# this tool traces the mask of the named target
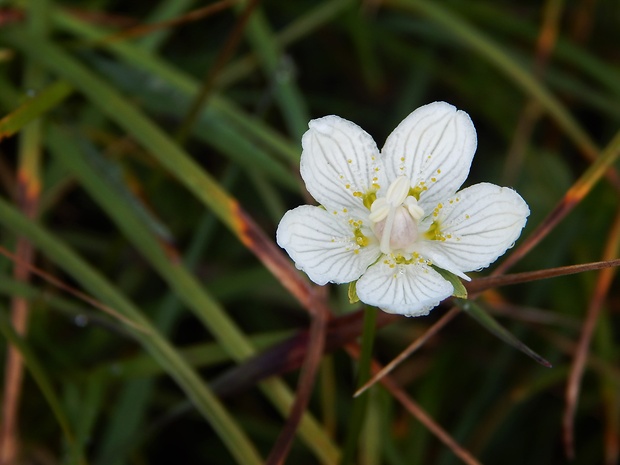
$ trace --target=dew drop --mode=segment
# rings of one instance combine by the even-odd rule
[[[87,326],[89,322],[89,318],[85,315],[81,314],[74,317],[74,321],[75,325],[82,328]]]

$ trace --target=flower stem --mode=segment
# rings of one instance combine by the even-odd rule
[[[346,441],[340,465],[347,465],[355,463],[355,454],[357,449],[358,441],[363,425],[369,397],[367,391],[354,400],[352,412],[349,418]],[[372,357],[372,351],[375,333],[375,326],[377,314],[377,309],[374,307],[365,307],[364,316],[364,323],[362,337],[362,344],[360,356],[358,362],[358,367],[357,384],[358,388],[364,385],[370,375],[370,369]]]

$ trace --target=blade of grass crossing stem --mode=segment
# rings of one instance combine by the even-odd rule
[[[238,137],[245,138],[253,137],[281,159],[293,163],[299,163],[299,150],[296,144],[291,143],[260,120],[248,115],[230,101],[218,95],[212,95],[208,103],[208,108],[215,112],[219,119],[230,122],[231,129],[238,128]],[[169,65],[158,57],[151,55],[136,47],[132,46],[126,42],[113,42],[104,44],[106,50],[113,54],[126,63],[148,72],[155,80],[162,80],[189,98],[195,95],[199,89],[199,82]],[[97,40],[106,34],[102,31],[62,11],[56,11],[53,17],[57,25],[62,29],[86,39]]]
[[[253,445],[224,407],[208,388],[195,371],[191,368],[174,347],[170,345],[133,304],[111,284],[70,249],[42,228],[20,214],[4,200],[0,199],[0,223],[13,232],[25,236],[44,254],[69,274],[89,292],[147,331],[135,331],[130,327],[126,327],[133,335],[152,355],[185,392],[188,397],[211,425],[239,463],[260,465],[262,461]]]
[[[0,330],[7,341],[18,350],[25,364],[42,393],[60,426],[72,454],[76,454],[79,449],[77,446],[75,435],[70,424],[68,417],[54,389],[53,384],[45,370],[43,365],[34,354],[25,340],[14,329],[7,315],[6,309],[0,309]],[[73,456],[78,459],[78,463],[85,463],[84,456]]]
[[[177,294],[212,333],[236,361],[244,360],[255,354],[255,350],[247,337],[228,316],[221,306],[204,288],[185,267],[177,263],[173,263],[160,243],[134,214],[117,193],[106,184],[105,178],[86,162],[75,144],[79,137],[70,135],[51,125],[49,133],[49,139],[53,154],[64,163],[73,172],[84,187],[143,255]],[[325,462],[333,462],[338,453],[336,448],[322,431],[317,422],[308,415],[301,424],[300,433],[310,448]],[[293,396],[282,395],[282,390],[274,390],[273,382],[260,384],[263,391],[285,416],[288,411]]]
[[[113,89],[70,56],[54,45],[42,42],[36,43],[20,33],[9,34],[15,44],[30,56],[42,63],[53,71],[64,76],[86,95],[110,117],[123,127],[138,141],[172,174],[219,217],[243,242],[246,238],[245,224],[238,214],[238,204],[222,189],[218,183],[195,162],[159,128]]]
[[[387,390],[391,397],[400,403],[406,410],[429,430],[438,439],[451,449],[455,455],[462,459],[466,463],[480,465],[480,462],[475,459],[472,454],[461,446],[415,401],[390,377],[384,376],[380,381]],[[346,350],[351,357],[357,359],[361,356],[361,349],[358,344],[354,343],[346,344]],[[375,374],[381,370],[381,366],[378,362],[371,361],[371,368]]]
[[[136,442],[127,439],[140,435],[141,428],[145,423],[145,416],[153,394],[156,380],[152,376],[148,378],[127,380],[119,392],[118,401],[109,414],[109,419],[98,442],[95,462],[104,465],[112,465],[126,462],[130,453],[134,450]],[[184,263],[192,270],[204,252],[213,237],[217,219],[205,210],[193,231],[193,236],[183,258]],[[155,324],[165,337],[169,335],[175,322],[181,315],[182,303],[171,289],[156,310],[154,318]],[[143,355],[138,359],[117,363],[118,369],[116,373],[127,374],[140,372],[153,375],[160,369],[150,357]],[[183,351],[182,356],[194,367],[209,363],[212,359],[208,358],[211,348],[203,345],[198,352],[200,359]],[[239,169],[235,167],[225,171],[222,182],[224,186],[230,186],[238,176]],[[222,356],[223,361],[230,359],[218,344],[212,348]],[[108,363],[100,370],[104,371],[108,369]],[[151,367],[149,372],[144,366]],[[127,404],[132,409],[126,409]]]
[[[40,43],[31,48],[31,41],[18,40],[19,45],[25,48],[27,52],[44,63],[58,73],[62,73],[75,84],[82,83],[79,88],[109,115],[125,128],[146,147],[202,201],[239,237],[243,238],[243,226],[237,214],[237,203],[227,195],[215,180],[205,172],[167,136],[149,120],[112,89],[58,48],[46,43]]]
[[[355,458],[358,447],[359,437],[364,423],[364,419],[369,399],[369,392],[365,392],[353,400],[353,410],[350,416],[347,426],[347,436],[342,458],[340,465],[351,465],[355,463]],[[372,359],[372,348],[374,343],[376,319],[378,310],[374,307],[365,306],[364,321],[361,352],[358,363],[358,370],[357,383],[358,387],[362,386],[370,376],[370,372]]]
[[[547,89],[494,42],[441,4],[425,0],[388,0],[387,4],[392,7],[402,8],[409,11],[421,12],[434,22],[448,30],[499,69],[541,105],[581,150],[592,159],[597,155],[598,149],[590,137],[571,115],[569,111]]]
[[[294,81],[294,72],[293,65],[281,51],[275,39],[265,16],[261,10],[257,8],[248,22],[246,31],[250,44],[258,55],[267,77],[273,82],[276,97],[291,135],[295,140],[299,140],[307,128],[307,124],[310,119],[306,104],[300,91]],[[256,0],[245,0],[240,3],[245,7],[248,3]],[[240,7],[238,11],[244,11]]]
[[[471,301],[467,301],[459,299],[454,299],[455,303],[466,313],[480,323],[486,329],[501,340],[524,353],[540,364],[548,368],[552,366],[549,362],[532,350],[519,340],[501,325],[478,305]]]
[[[236,215],[237,204],[229,198],[211,177],[205,173],[160,130],[112,89],[60,49],[48,43],[34,43],[30,38],[14,30],[12,33],[6,33],[10,40],[29,55],[40,61],[56,72],[64,76],[85,94],[111,117],[157,156],[157,159],[185,184],[199,199],[212,208],[217,215],[236,233],[242,237],[244,233]]]
[[[61,49],[47,42],[29,41],[24,34],[10,34],[13,42],[29,56],[46,66],[52,71],[65,77],[112,119],[118,123],[134,137],[161,163],[184,184],[220,218],[234,232],[238,234],[240,226],[235,214],[236,202],[229,197],[212,177],[203,170],[159,128],[111,87]]]
[[[202,111],[197,121],[192,125],[195,138],[216,149],[246,171],[250,173],[257,172],[264,172],[271,179],[295,192],[299,191],[299,181],[292,177],[290,171],[283,162],[275,159],[270,152],[262,148],[262,144],[254,142],[251,137],[240,136],[240,131],[232,126],[230,122],[221,117],[211,106]],[[145,86],[144,81],[149,79],[151,75],[144,71],[135,69],[133,65],[98,59],[93,59],[93,66],[115,85],[118,90],[135,97],[148,112],[155,115],[162,114],[167,117],[181,118],[190,102],[189,96],[181,95],[171,85]]]
[[[56,81],[27,100],[12,112],[4,117],[0,121],[0,139],[14,135],[30,122],[56,107],[60,103],[71,94],[73,87],[65,81]]]

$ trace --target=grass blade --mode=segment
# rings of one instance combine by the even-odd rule
[[[73,90],[72,86],[65,81],[60,80],[48,86],[26,101],[11,113],[7,115],[0,120],[0,140],[13,135],[20,131],[25,125],[39,117],[45,113],[53,109],[69,96]]]
[[[108,186],[101,174],[84,159],[73,141],[79,140],[79,136],[73,137],[60,129],[52,127],[49,133],[49,137],[54,154],[73,171],[82,184],[137,248],[171,287],[177,295],[213,333],[220,343],[237,362],[253,356],[256,351],[247,338],[221,306],[203,287],[191,273],[169,255],[166,250],[144,225],[113,189]],[[337,450],[326,435],[322,433],[312,418],[308,416],[302,424],[300,431],[303,437],[316,454],[329,464],[337,455]],[[262,385],[263,390],[283,414],[287,414],[292,397],[280,389],[274,389],[273,383],[279,383],[275,380]]]
[[[52,383],[42,364],[34,354],[25,340],[14,329],[4,309],[0,309],[0,331],[3,335],[20,354],[24,362],[45,398],[63,432],[65,438],[73,454],[79,450],[74,433],[69,420],[55,391]],[[85,464],[86,462],[83,456],[73,457],[79,464]]]
[[[231,416],[196,373],[183,359],[175,348],[170,345],[137,309],[99,274],[63,244],[46,231],[18,213],[5,200],[0,200],[0,221],[6,228],[26,237],[44,254],[71,275],[87,290],[120,313],[146,330],[137,332],[128,327],[136,339],[141,343],[175,380],[217,432],[239,463],[260,465],[262,461],[255,448]]]
[[[462,310],[481,324],[486,329],[501,340],[522,352],[540,364],[550,369],[552,366],[549,362],[532,350],[519,340],[501,325],[477,304],[471,301],[467,301],[456,299],[454,300]]]

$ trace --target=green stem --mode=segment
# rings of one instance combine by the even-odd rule
[[[368,390],[354,400],[352,413],[350,417],[347,429],[348,433],[340,465],[344,465],[353,464],[360,434],[362,429],[369,399]],[[359,359],[357,384],[358,388],[364,385],[369,378],[372,358],[372,351],[375,334],[377,311],[376,307],[365,307],[361,351]]]

